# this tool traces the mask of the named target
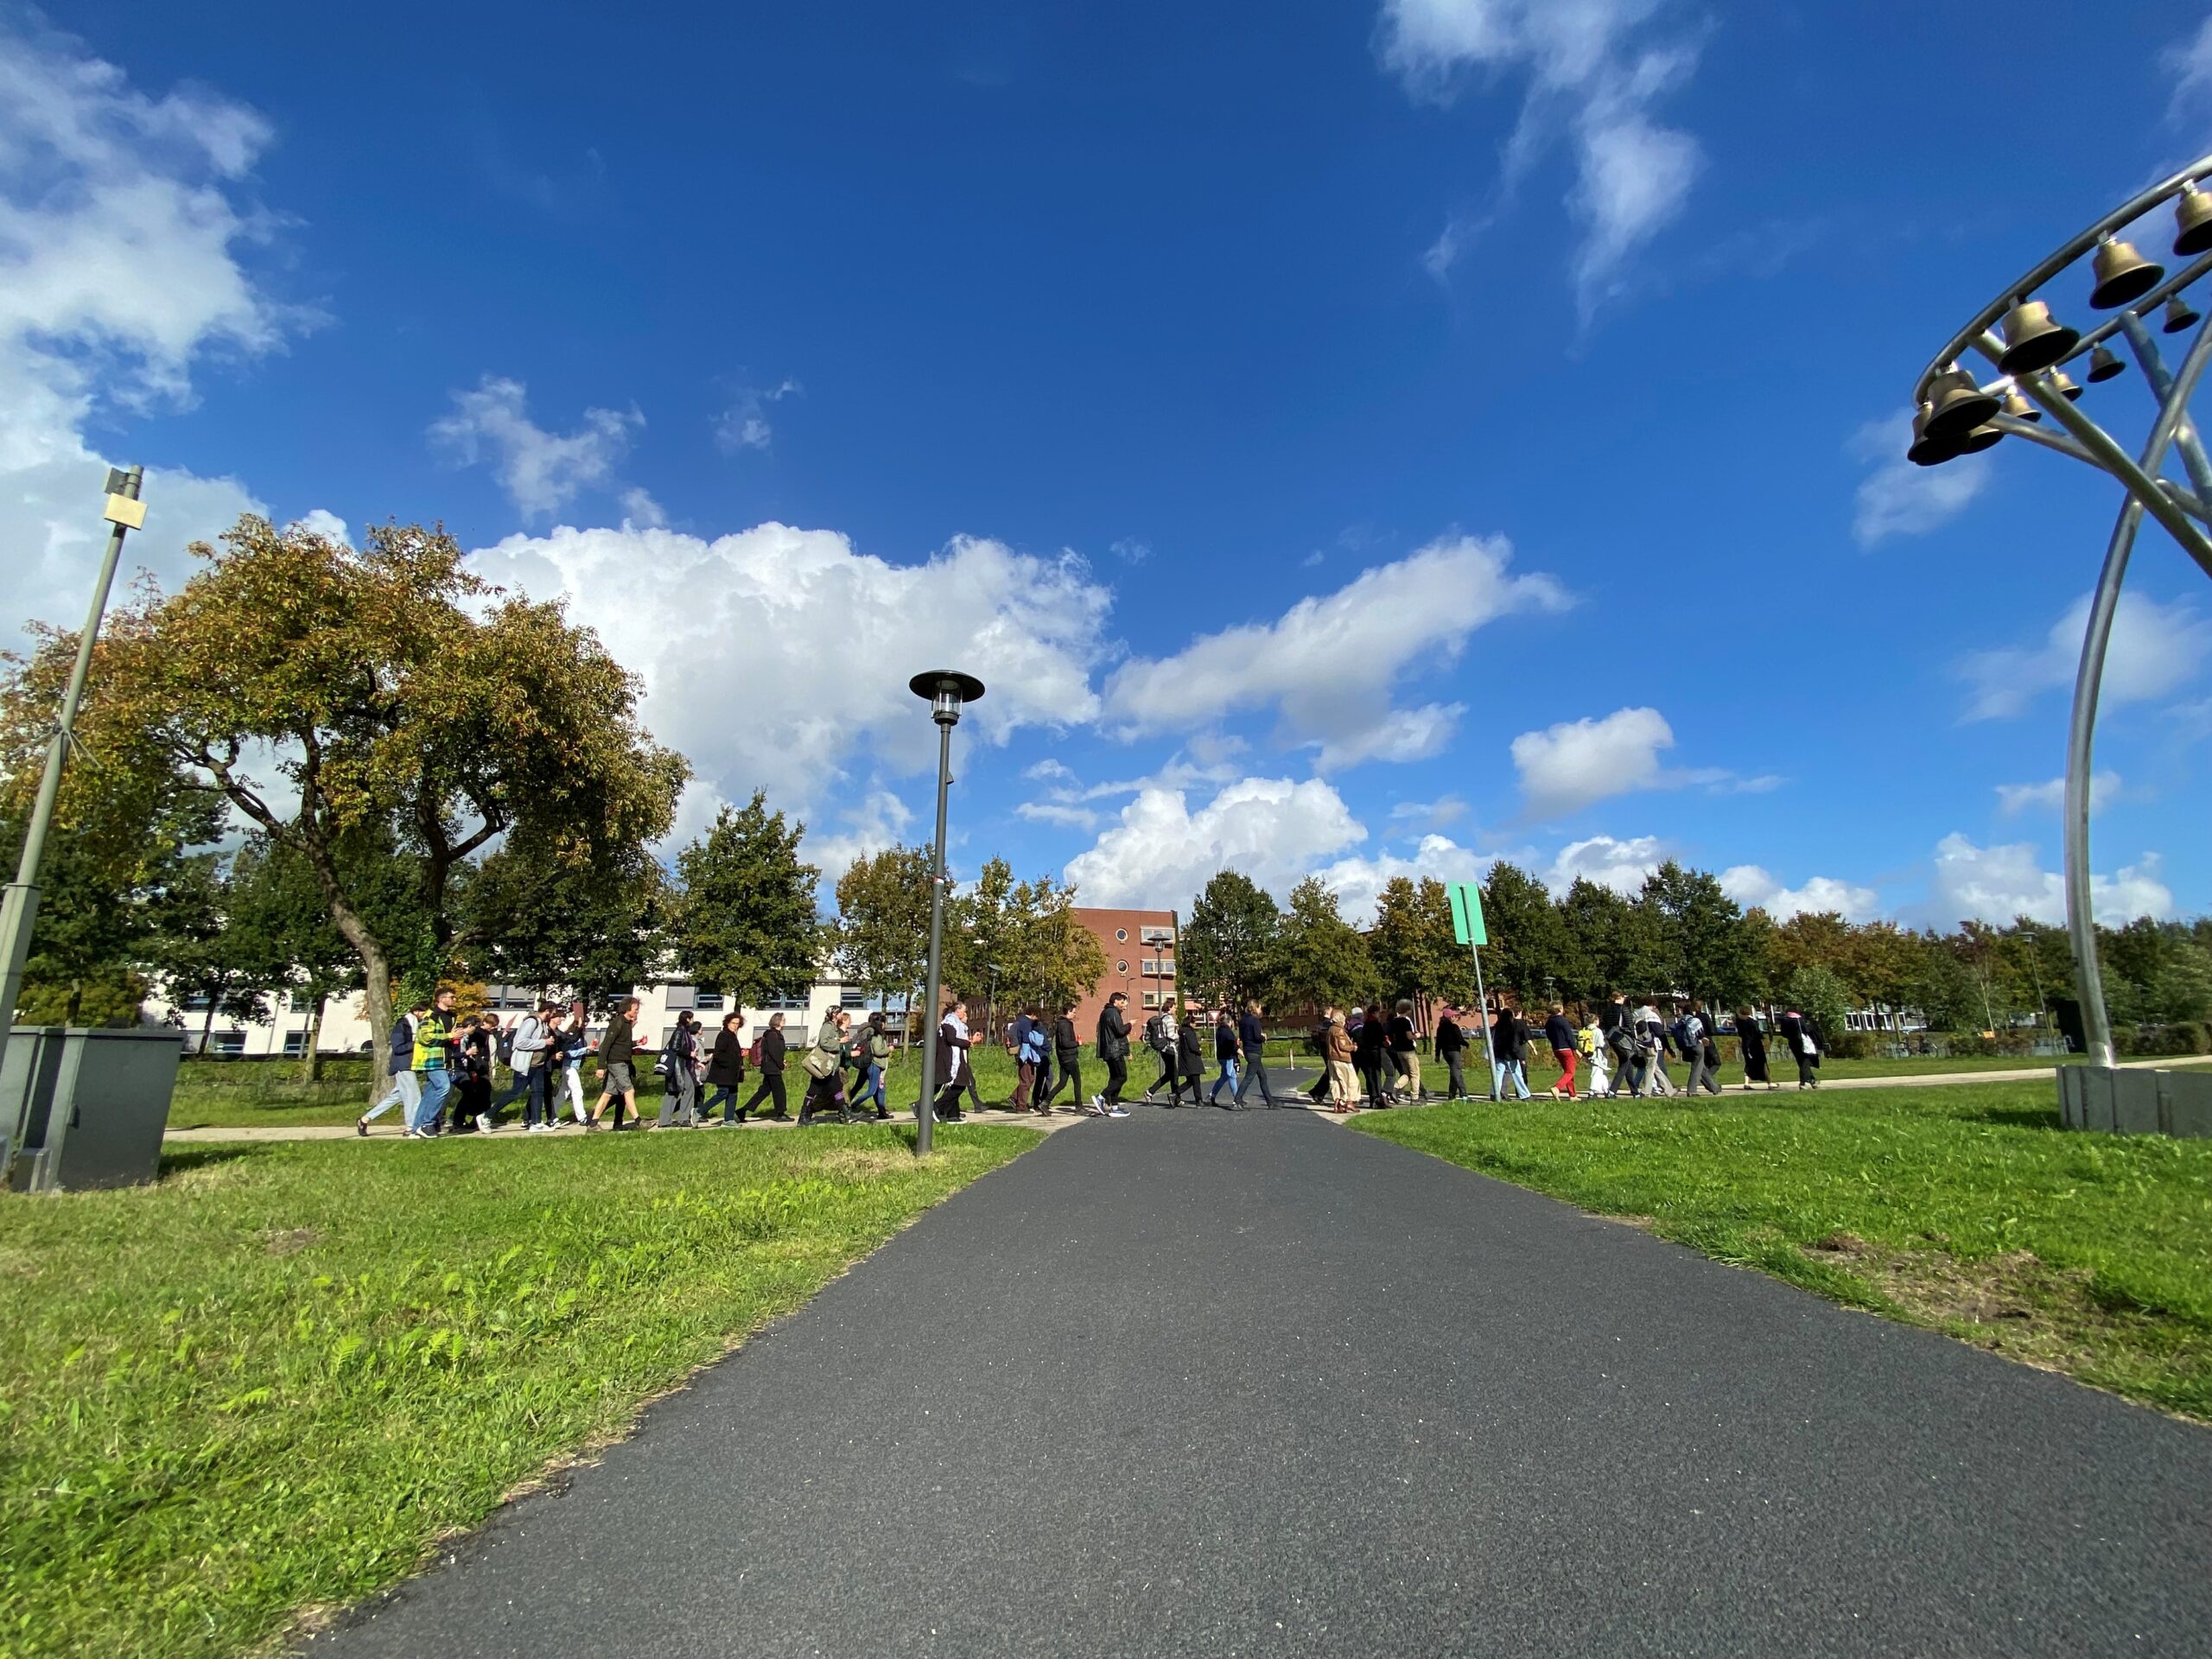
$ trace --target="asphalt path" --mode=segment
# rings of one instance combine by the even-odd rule
[[[1297,1112],[1137,1109],[1131,1120],[1078,1124],[937,1209],[813,1302],[647,1412],[638,1433],[550,1494],[518,1502],[426,1574],[312,1644],[346,1656],[1259,1655],[2202,1655],[2212,1643],[2212,1433],[1933,1335],[1850,1312],[1619,1225]]]

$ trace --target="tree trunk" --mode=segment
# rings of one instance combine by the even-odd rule
[[[207,1056],[217,998],[216,994],[209,992],[207,1007],[203,1018],[202,1039],[199,1050],[200,1057]]]
[[[72,979],[70,992],[65,1006],[63,1024],[67,1027],[74,1027],[78,1025],[80,1014],[82,994],[82,982],[80,979]]]
[[[319,1039],[323,1020],[324,998],[318,987],[311,984],[308,992],[314,999],[300,1075],[302,1082],[311,1084],[320,1081],[321,1065]]]

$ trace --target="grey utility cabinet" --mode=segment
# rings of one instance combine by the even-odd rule
[[[181,1033],[168,1030],[16,1027],[0,1058],[0,1166],[15,1188],[35,1192],[91,1189],[151,1182],[158,1173],[162,1145],[181,1052]]]
[[[2056,1068],[2062,1118],[2065,1127],[2124,1134],[2163,1134],[2182,1137],[2212,1137],[2212,1071],[2109,1067],[2080,1065]]]

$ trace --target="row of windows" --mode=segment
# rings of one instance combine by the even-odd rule
[[[1140,975],[1145,976],[1173,978],[1177,963],[1172,959],[1140,959]],[[1116,965],[1116,973],[1127,976],[1131,970],[1128,959],[1117,959]]]
[[[241,1057],[245,1053],[246,1033],[241,1030],[212,1032],[208,1034],[205,1052],[213,1056],[226,1058]],[[284,1033],[282,1052],[286,1057],[301,1058],[306,1053],[308,1032],[303,1028]]]
[[[1142,944],[1155,945],[1172,942],[1175,936],[1173,929],[1150,925],[1141,930],[1140,939]],[[1117,943],[1128,943],[1129,935],[1126,928],[1116,928],[1115,937]]]

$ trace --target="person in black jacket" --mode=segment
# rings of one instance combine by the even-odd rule
[[[1179,1032],[1172,1010],[1163,1007],[1146,1022],[1145,1033],[1147,1045],[1158,1059],[1161,1068],[1160,1077],[1144,1092],[1147,1099],[1165,1087],[1173,1103],[1179,1091]]]
[[[1052,1101],[1062,1087],[1070,1087],[1072,1107],[1080,1111],[1084,1106],[1080,1067],[1081,1048],[1071,1008],[1063,1011],[1053,1022],[1052,1032],[1052,1047],[1058,1066],[1058,1075],[1049,1085],[1040,1084],[1041,1091],[1037,1097],[1039,1110],[1049,1115]]]
[[[1769,1090],[1778,1090],[1780,1085],[1770,1079],[1765,1039],[1754,1014],[1747,1006],[1736,1010],[1735,1028],[1742,1054],[1745,1074],[1745,1089],[1748,1091],[1763,1085]]]
[[[972,1068],[967,1054],[972,1042],[967,1028],[965,1002],[956,998],[944,1012],[936,1034],[938,1076],[942,1080],[931,1111],[938,1122],[961,1122],[964,1116],[958,1103],[963,1089],[973,1092]]]
[[[1207,1103],[1217,1104],[1222,1090],[1225,1087],[1230,1090],[1232,1109],[1239,1078],[1238,1064],[1241,1046],[1237,1029],[1228,1007],[1224,1007],[1217,1012],[1213,1031],[1215,1056],[1219,1071]]]
[[[1399,999],[1387,1027],[1389,1055],[1402,1094],[1418,1103],[1423,1096],[1418,1058],[1417,1036],[1411,1015],[1414,1006],[1410,999]]]
[[[711,1120],[716,1103],[722,1104],[724,1123],[737,1122],[736,1096],[744,1077],[744,1044],[740,1025],[741,1015],[735,1011],[725,1014],[710,1049],[705,1082],[712,1090],[701,1110],[702,1122]]]
[[[785,1077],[787,1042],[784,1033],[785,1015],[775,1012],[760,1039],[760,1083],[752,1096],[730,1121],[742,1122],[764,1098],[772,1098],[774,1109],[763,1114],[764,1120],[784,1121],[789,1117]]]
[[[1096,1116],[1127,1117],[1129,1114],[1121,1103],[1121,1095],[1127,1084],[1127,1063],[1129,1052],[1129,1030],[1124,1011],[1127,1002],[1126,993],[1113,992],[1099,1017],[1096,1037],[1099,1055],[1108,1071],[1105,1091],[1090,1103],[1090,1109]]]
[[[1545,1021],[1544,1031],[1546,1043],[1553,1051],[1563,1077],[1550,1092],[1571,1100],[1575,1097],[1577,1042],[1574,1028],[1566,1016],[1563,1003],[1554,1002]]]
[[[1394,1103],[1383,1084],[1389,1028],[1379,1005],[1368,1007],[1357,1032],[1354,1033],[1355,1065],[1362,1079],[1369,1109],[1383,1109]]]
[[[1238,1019],[1239,1044],[1243,1070],[1236,1095],[1236,1105],[1241,1109],[1252,1084],[1256,1082],[1267,1109],[1276,1109],[1280,1103],[1273,1094],[1264,1065],[1265,1033],[1262,1020],[1263,1007],[1258,999],[1252,999]]]
[[[1166,1103],[1172,1108],[1179,1104],[1182,1088],[1187,1084],[1193,1106],[1200,1104],[1199,1090],[1203,1078],[1205,1040],[1196,1021],[1186,1020],[1179,1027],[1178,1042],[1178,1078]]]
[[[1613,1058],[1613,1074],[1606,1097],[1616,1097],[1625,1089],[1633,1096],[1638,1092],[1638,1066],[1641,1057],[1634,1022],[1623,993],[1614,991],[1598,1018],[1601,1039]]]
[[[1795,1008],[1785,1011],[1780,1024],[1780,1034],[1798,1065],[1800,1090],[1819,1087],[1818,1070],[1822,1046],[1822,1035],[1815,1021]]]
[[[612,1131],[622,1129],[625,1105],[634,1107],[636,1088],[633,1068],[638,1049],[634,1023],[640,1003],[635,996],[626,998],[617,1007],[599,1042],[598,1056],[604,1084],[599,1112],[593,1115],[587,1127],[595,1126],[611,1100],[613,1103]]]
[[[1532,1097],[1526,1081],[1524,1052],[1529,1030],[1516,1011],[1501,1007],[1492,1024],[1493,1100],[1504,1100],[1507,1081],[1513,1082],[1519,1099]]]
[[[1452,1102],[1468,1098],[1464,1074],[1465,1052],[1466,1046],[1465,1035],[1453,1015],[1447,1011],[1440,1018],[1435,1034],[1435,1050],[1446,1064],[1448,1078],[1447,1098]]]

